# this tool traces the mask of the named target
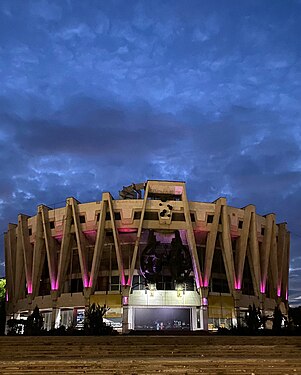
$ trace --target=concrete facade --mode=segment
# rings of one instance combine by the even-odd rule
[[[240,321],[249,305],[253,303],[269,316],[277,303],[283,312],[287,313],[289,252],[290,236],[285,223],[276,224],[275,214],[261,216],[256,213],[255,206],[249,205],[243,208],[228,207],[225,197],[209,203],[187,201],[185,182],[149,181],[132,189],[130,199],[114,200],[109,193],[102,193],[102,200],[89,203],[80,203],[74,198],[67,198],[65,207],[54,209],[40,205],[35,216],[18,215],[18,224],[9,224],[5,237],[6,276],[7,282],[7,316],[28,316],[37,304],[45,317],[45,326],[49,328],[61,325],[81,324],[85,307],[92,303],[106,304],[110,309],[105,317],[107,321],[124,332],[133,329],[212,329],[222,326],[228,327]],[[191,269],[177,264],[186,261],[186,248],[191,260]],[[179,256],[170,268],[168,259],[173,259],[174,251],[178,251]],[[151,264],[153,272],[145,271]]]

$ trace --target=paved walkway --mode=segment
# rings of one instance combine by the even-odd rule
[[[178,336],[128,336],[106,337],[24,337],[0,337],[0,374],[126,374],[217,374],[248,374],[252,375],[293,374],[301,374],[301,337],[262,337]]]

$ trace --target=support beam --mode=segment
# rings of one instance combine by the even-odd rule
[[[222,233],[220,236],[222,247],[222,251],[225,267],[229,288],[231,294],[233,294],[235,289],[235,273],[233,255],[231,236],[230,229],[230,221],[226,201],[225,197],[223,204],[221,208]]]
[[[72,220],[72,208],[70,203],[67,198],[65,213],[64,221],[63,236],[61,244],[59,259],[58,269],[58,273],[56,285],[57,290],[59,295],[62,293],[64,280],[65,281],[69,258],[70,258],[70,252],[72,245],[72,236],[71,232]]]
[[[103,252],[105,239],[105,223],[106,215],[108,204],[107,200],[104,199],[104,193],[102,199],[101,212],[99,218],[96,238],[93,256],[91,271],[89,283],[89,287],[91,288],[91,293],[93,294],[95,290],[100,264]]]
[[[250,205],[244,208],[244,215],[243,226],[241,232],[241,234],[238,240],[238,244],[236,256],[236,282],[235,289],[240,290],[241,290],[242,284],[243,274],[248,243],[250,228],[251,214],[255,211],[255,207]]]
[[[270,215],[266,215],[266,222],[264,235],[261,254],[260,253],[261,265],[261,292],[264,293],[266,292],[266,285],[268,274],[268,268],[270,256],[270,250],[271,248],[273,227],[275,220],[275,215],[273,214],[268,214]]]
[[[272,228],[271,245],[270,254],[269,267],[271,276],[272,294],[271,293],[272,298],[276,299],[277,297],[277,288],[278,274],[277,253],[277,241],[276,237],[277,233],[277,226],[275,220],[273,222]]]
[[[196,245],[194,233],[192,225],[190,212],[189,203],[187,198],[185,184],[183,184],[182,200],[183,202],[184,212],[186,224],[186,227],[187,239],[191,255],[192,262],[196,285],[198,290],[201,291],[201,287],[203,286],[203,282],[201,272]]]
[[[30,243],[28,225],[27,219],[28,221],[29,216],[21,214],[19,214],[18,219],[18,225],[20,228],[20,232],[22,248],[24,259],[25,272],[27,287],[27,293],[32,296],[32,273],[33,253],[33,249],[31,244]]]
[[[34,246],[33,253],[33,267],[32,271],[33,287],[33,299],[38,295],[41,275],[45,257],[45,244],[43,236],[43,230],[42,217],[41,213],[38,208],[38,212],[36,218],[36,226]]]
[[[283,268],[284,266],[282,281],[282,287],[285,294],[285,301],[289,300],[288,299],[288,294],[289,280],[288,275],[289,277],[289,266],[290,246],[290,232],[287,232],[286,234],[286,238],[285,245],[286,243],[285,250],[284,261]]]
[[[47,258],[50,280],[51,290],[56,290],[57,288],[56,284],[58,267],[57,255],[58,249],[57,245],[54,238],[52,236],[49,219],[48,212],[49,210],[47,206],[41,205],[39,208],[39,212],[41,213],[43,230],[45,242]]]
[[[121,253],[120,249],[119,238],[116,227],[115,218],[112,202],[112,198],[110,194],[111,193],[103,193],[104,195],[104,199],[107,200],[110,214],[112,232],[113,232],[114,245],[116,254],[118,269],[122,287],[123,286],[125,286],[126,282],[124,273],[123,262]]]
[[[15,301],[16,301],[25,296],[25,272],[24,259],[22,241],[21,228],[18,224],[17,231],[17,248],[16,253],[15,274],[15,292],[14,290]]]
[[[279,224],[278,225],[278,234],[277,255],[278,271],[277,290],[277,296],[280,297],[280,296],[285,297],[285,291],[283,291],[282,286],[283,272],[284,268],[284,264],[286,261],[286,250],[287,228],[287,224],[285,223],[281,223]]]
[[[78,209],[78,202],[73,198],[69,198],[70,203],[72,208],[72,213],[74,221],[74,225],[75,233],[77,244],[79,259],[82,277],[83,285],[86,289],[89,285],[89,278],[87,264],[87,245],[85,237],[81,229],[81,228]]]
[[[206,245],[205,258],[204,279],[203,281],[204,287],[208,287],[210,278],[211,276],[212,262],[213,260],[214,252],[216,245],[216,240],[218,232],[218,228],[220,219],[221,207],[221,205],[222,201],[220,197],[219,199],[215,201],[215,209],[214,216],[210,231],[207,236]]]
[[[8,294],[9,301],[14,301],[14,294],[15,276],[14,272],[16,264],[15,265],[16,259],[16,231],[17,225],[13,224],[8,224],[8,232],[4,233],[5,247],[5,265],[6,283],[6,287]]]
[[[146,188],[145,190],[144,197],[141,214],[137,235],[135,243],[134,248],[132,259],[127,282],[127,285],[130,286],[132,285],[132,280],[135,267],[137,258],[138,250],[140,242],[140,239],[142,231],[144,216],[145,213],[148,196],[149,190],[149,182],[147,182]]]
[[[255,208],[254,207],[254,212],[253,210],[251,214],[250,227],[250,261],[249,263],[251,271],[253,284],[254,292],[256,296],[260,296],[261,269],[259,249],[257,231],[257,224]]]

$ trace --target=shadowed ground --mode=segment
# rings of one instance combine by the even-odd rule
[[[165,374],[265,374],[301,374],[301,337],[251,337],[189,336],[128,336],[106,337],[19,337],[0,337],[0,374],[49,374],[53,373],[68,374],[149,374],[160,373]]]

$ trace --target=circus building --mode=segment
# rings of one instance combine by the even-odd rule
[[[85,308],[94,302],[109,307],[104,321],[125,333],[131,330],[204,330],[235,326],[242,320],[250,304],[260,308],[267,315],[272,315],[275,306],[279,305],[283,313],[287,313],[289,253],[289,234],[285,223],[277,224],[275,214],[258,215],[253,204],[239,209],[229,206],[225,198],[219,198],[211,203],[188,201],[185,182],[163,181],[148,181],[144,183],[124,187],[118,200],[114,200],[109,192],[103,193],[101,200],[82,204],[74,198],[67,198],[65,207],[53,209],[41,204],[35,216],[19,215],[17,224],[9,224],[5,237],[5,245],[7,289],[7,317],[27,317],[37,305],[44,316],[45,328],[74,325],[81,327]]]

